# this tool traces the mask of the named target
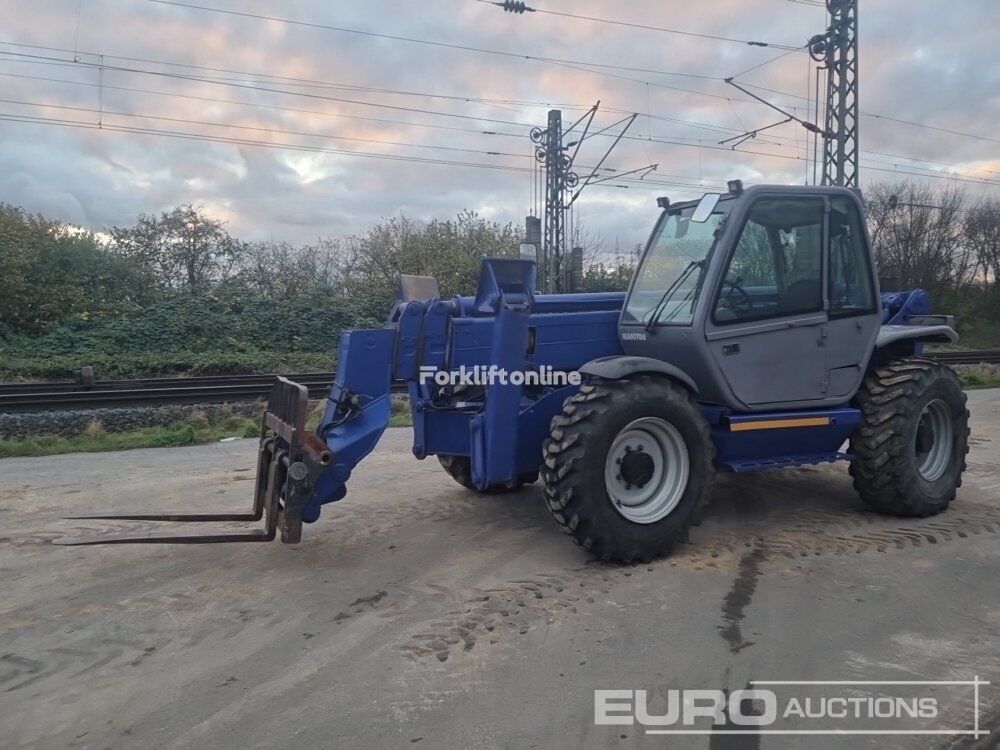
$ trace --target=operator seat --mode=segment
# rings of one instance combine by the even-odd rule
[[[801,279],[790,285],[781,296],[779,311],[789,313],[819,309],[822,305],[822,286],[820,280],[810,279]]]
[[[787,288],[781,293],[778,309],[782,313],[791,313],[822,308],[822,277],[821,258],[817,247],[805,242],[795,253],[792,258],[792,268],[786,276]]]

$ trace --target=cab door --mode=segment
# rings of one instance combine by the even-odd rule
[[[755,200],[728,259],[706,323],[706,339],[711,355],[736,399],[750,408],[822,400],[827,396],[828,365],[825,347],[829,333],[824,291],[824,244],[826,221],[826,199],[821,196],[764,195]]]
[[[860,204],[853,196],[839,195],[831,197],[828,225],[828,285],[829,341],[827,345],[828,391],[829,397],[851,398],[859,387],[881,323],[881,314],[875,276],[871,262],[870,246]]]

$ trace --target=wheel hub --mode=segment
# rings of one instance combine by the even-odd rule
[[[626,455],[621,459],[621,474],[626,485],[633,485],[639,488],[644,487],[653,477],[655,470],[654,460],[640,446],[633,450],[630,446],[626,446]]]
[[[618,512],[630,521],[643,524],[654,523],[672,512],[684,495],[689,477],[689,455],[685,441],[677,429],[667,421],[657,417],[646,417],[632,422],[618,433],[607,455],[605,470],[605,484],[609,499]]]
[[[932,482],[940,478],[946,471],[951,461],[953,446],[953,430],[951,418],[947,404],[938,398],[927,404],[920,416],[914,438],[914,453],[919,474],[926,480]]]

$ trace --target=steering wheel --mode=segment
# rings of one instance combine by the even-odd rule
[[[723,282],[723,290],[726,286],[730,287],[729,292],[724,294],[720,300],[724,306],[736,313],[746,313],[751,311],[753,307],[753,302],[752,298],[749,294],[741,285],[741,279],[731,280],[727,278]],[[734,299],[733,292],[738,293],[739,297]]]

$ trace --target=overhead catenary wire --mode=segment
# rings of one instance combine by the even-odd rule
[[[686,72],[665,71],[656,69],[627,66],[589,61],[569,60],[458,44],[383,33],[337,26],[276,16],[188,3],[177,0],[145,0],[146,2],[188,9],[318,29],[436,47],[547,63],[568,63],[599,68],[710,80],[722,80],[718,77]]]
[[[652,31],[703,39],[759,47],[765,47],[795,51],[799,51],[802,47],[794,47],[776,43],[742,39],[713,34],[648,25],[614,19],[602,18],[565,12],[550,10],[538,7],[524,8],[534,13],[607,24],[636,29]],[[503,3],[493,2],[493,0],[476,0],[479,2],[503,7]]]
[[[372,159],[433,165],[452,166],[522,173],[529,173],[532,167],[476,162],[458,161],[416,156],[334,149],[306,144],[294,144],[233,137],[140,127],[124,126],[107,123],[100,126],[95,122],[0,113],[0,121],[5,121],[57,126],[155,136],[185,140],[258,147],[281,150],[300,151]],[[692,188],[696,186],[674,181],[647,182],[650,187],[669,186]]]
[[[276,88],[252,86],[245,84],[219,81],[198,76],[188,76],[121,66],[115,66],[122,71],[130,73],[159,75],[174,79],[198,81],[211,84],[226,85],[231,85],[252,90],[262,90],[280,94],[354,103],[364,106],[381,107],[411,112],[449,117],[458,117],[463,119],[522,127],[524,123],[514,122],[485,117],[443,112],[439,110],[430,110],[425,108],[403,107],[396,105],[388,105],[375,102],[364,102],[356,100],[349,100],[342,97],[326,97],[321,95],[290,91]],[[683,143],[683,139],[679,136],[673,136],[669,139],[660,138],[646,141],[674,145],[690,146],[700,148],[711,148],[702,143]],[[698,127],[720,130],[724,129],[702,123],[696,123],[675,118],[658,118],[667,121]],[[915,176],[939,177],[947,179],[958,179],[953,176],[946,177],[937,171],[905,164],[912,169],[922,169],[928,174],[916,173]],[[310,111],[297,108],[280,107],[228,100],[232,103],[241,106],[262,106],[275,109],[285,109],[295,111]],[[444,129],[471,130],[431,124],[394,121],[400,124],[411,125],[421,127],[436,127]],[[771,152],[759,152],[743,151],[743,153],[780,158],[797,158]],[[919,161],[929,164],[938,163],[907,156],[889,155],[896,158]],[[373,121],[395,122],[378,118],[361,118],[355,115],[340,115],[346,117],[353,117],[357,119],[368,119]],[[517,136],[513,133],[498,133],[494,131],[482,130],[483,134]],[[166,92],[148,92],[169,96],[185,96]],[[226,101],[215,97],[209,98],[205,97],[206,101]],[[899,165],[893,164],[894,169],[882,171],[899,172]],[[128,90],[124,87],[106,86],[106,88]],[[93,67],[102,67],[93,63],[79,63]],[[640,140],[640,136],[630,136],[628,140]],[[63,81],[80,86],[80,82]],[[73,61],[58,61],[65,63],[73,64]],[[315,112],[319,114],[328,115],[332,113]],[[958,165],[949,165],[959,168],[965,168]],[[40,81],[47,79],[38,77]],[[718,97],[723,98],[733,101],[727,97]],[[967,180],[971,182],[980,180]],[[26,78],[31,76],[20,76]]]
[[[900,124],[917,127],[982,141],[1000,143],[1000,139],[931,125],[871,112],[862,111],[858,114],[864,117],[886,120]],[[755,84],[744,83],[745,86],[758,89],[766,92],[801,100],[806,99],[800,95]]]
[[[900,169],[898,164],[892,168],[878,167],[866,163],[867,168],[876,171],[937,179],[979,184],[1000,184],[985,178],[971,178],[941,173],[936,171],[926,172],[916,172],[911,169]],[[717,146],[702,142],[691,143],[672,137],[665,137],[655,138],[651,141],[643,136],[632,136],[624,135],[623,140],[636,140],[658,144],[694,148],[701,150],[733,152],[725,147]],[[744,149],[738,153],[745,155],[751,155],[788,160],[801,161],[804,157],[789,154],[766,151]],[[518,126],[522,124],[511,122],[506,124]],[[219,101],[212,98],[204,98],[208,101]],[[617,137],[608,133],[607,137]],[[80,84],[96,86],[98,84]],[[415,123],[399,123],[411,125]],[[66,82],[77,84],[81,82]],[[517,134],[506,134],[513,136]]]
[[[510,133],[429,123],[360,116],[350,114],[268,104],[194,95],[132,87],[128,87],[104,84],[105,89],[183,99],[202,102],[231,105],[280,111],[398,125],[498,136],[522,138],[524,133]],[[89,81],[78,81],[0,72],[0,76],[89,87],[97,87],[98,83]],[[512,122],[507,124],[520,126],[522,124]]]
[[[83,112],[112,116],[155,120],[175,123],[214,127],[220,127],[277,134],[301,136],[376,144],[479,154],[483,155],[525,158],[530,156],[522,153],[507,152],[446,146],[433,144],[424,144],[399,141],[340,135],[230,123],[223,123],[185,118],[146,114],[141,114],[55,104],[51,103],[4,99],[0,98],[0,103]]]
[[[665,71],[654,69],[584,61],[568,60],[448,43],[336,26],[280,17],[201,5],[173,0],[145,0],[145,2],[267,21],[387,39],[486,54],[492,54],[553,64],[571,65],[684,77],[717,81],[724,81],[727,77],[681,72]],[[863,116],[873,117],[962,136],[1000,142],[1000,139],[993,139],[869,112],[861,112]],[[791,51],[805,48],[800,46],[762,44]],[[801,100],[806,98],[799,95],[765,89]],[[690,91],[688,93],[708,95],[704,92]],[[731,38],[717,37],[725,41],[735,41]],[[746,40],[735,40],[747,44],[754,43]],[[722,100],[729,97],[715,95]],[[661,85],[650,81],[652,85]]]
[[[215,71],[227,71],[235,74],[240,73],[250,76],[254,76],[314,84],[318,86],[341,88],[347,88],[353,90],[376,91],[385,91],[398,94],[436,98],[442,98],[481,103],[491,103],[504,101],[517,103],[517,100],[509,100],[477,98],[467,96],[439,95],[433,93],[392,90],[338,83],[317,81],[310,79],[297,79],[285,76],[275,76],[263,73],[251,73],[216,67],[193,65],[146,58],[136,58],[92,52],[84,53],[96,57],[107,57],[113,59],[120,59],[192,69]],[[22,61],[27,62],[33,60],[42,64],[50,64],[71,67],[78,65],[87,65],[98,68],[98,64],[75,60],[63,60],[56,58],[34,55],[26,56],[20,53],[6,53],[0,52],[0,55],[14,55],[18,57],[27,57],[31,59]],[[739,132],[728,128],[662,116],[651,116],[657,119],[664,121],[702,129],[715,130],[719,132]],[[169,78],[175,76],[158,71],[152,71],[136,68],[127,68],[119,66],[120,71],[139,74],[160,75],[165,75]],[[24,45],[5,42],[0,43],[13,46],[54,51],[67,51],[60,48],[50,47],[39,45]],[[230,82],[202,76],[193,76],[189,78],[199,81],[224,85]],[[895,158],[910,159],[927,163],[936,163],[961,169],[960,165],[943,164],[939,162],[933,162],[913,157],[897,155],[889,155]],[[700,93],[704,95],[726,100],[732,107],[733,99],[691,90],[679,89],[693,93]],[[549,103],[535,102],[518,102],[522,106],[550,106]],[[496,123],[504,123],[518,125],[523,125],[523,123],[512,123],[491,118],[474,118],[490,121]],[[626,110],[608,107],[609,111],[629,112]],[[383,106],[377,102],[368,102],[368,106]],[[244,106],[267,106],[253,103],[244,103]],[[294,96],[297,92],[290,92],[282,90],[275,90]],[[181,96],[176,94],[170,94],[166,92],[160,92],[161,95]],[[561,105],[570,106],[583,108],[583,105]],[[373,121],[378,121],[378,118],[367,118]],[[666,86],[668,88],[677,89],[677,87]],[[753,100],[734,100],[749,102]],[[779,135],[776,140],[783,140]],[[489,131],[482,131],[491,134],[495,134]],[[879,152],[867,152],[877,154]],[[390,107],[394,105],[384,105]]]
[[[877,117],[881,117],[884,119],[890,119],[919,127],[928,127],[946,132],[953,133],[957,135],[962,135],[968,137],[978,137],[971,134],[964,133],[947,129],[939,128],[935,128],[935,126],[927,126],[921,123],[915,123],[903,120],[899,120],[896,118],[892,118],[874,113],[862,113],[868,116]],[[658,85],[667,88],[671,88],[676,90],[687,91],[688,93],[705,96],[711,96],[716,98],[725,99],[732,101],[729,97],[725,97],[694,90],[684,89],[668,86],[663,84],[651,83],[653,85]],[[158,2],[161,4],[176,5],[184,7],[191,7],[203,10],[209,9],[205,6],[197,6],[188,3],[168,2],[165,0],[148,0],[151,2]],[[263,16],[259,14],[249,14],[237,12],[231,12],[238,15],[247,15],[254,17],[266,18],[270,20],[276,20],[272,17],[268,16]],[[798,99],[803,99],[803,97],[785,92],[774,92],[782,95],[789,96]],[[909,156],[900,158],[912,159],[918,161],[924,161],[924,163],[935,163]],[[600,71],[592,71],[584,69],[586,72],[602,74]],[[764,87],[757,87],[765,90],[774,91],[773,89],[767,89]],[[376,35],[374,32],[358,32]],[[229,12],[231,11],[224,11],[221,9],[213,9],[222,12]],[[292,22],[291,19],[276,19]],[[339,27],[330,27],[336,30],[340,30]],[[294,22],[297,23],[303,23],[309,25],[308,22]],[[557,62],[550,59],[546,59],[551,62]],[[808,104],[808,97],[805,98]],[[985,139],[988,140],[996,140],[994,139]],[[419,40],[423,42],[427,40]],[[172,63],[164,63],[168,65]],[[179,66],[183,64],[175,64]],[[513,53],[505,53],[508,54],[515,54]],[[636,80],[634,79],[626,79],[629,80]],[[644,83],[649,83],[651,82],[641,82]]]
[[[299,86],[310,86],[336,88],[420,97],[447,99],[471,103],[494,104],[500,103],[526,107],[555,107],[588,110],[591,105],[573,104],[483,98],[466,95],[450,95],[427,92],[405,91],[358,85],[274,75],[260,72],[238,71],[232,69],[198,65],[146,58],[140,58],[94,52],[86,52],[82,54],[94,57],[102,56],[108,59],[214,72],[224,72],[234,75],[240,75],[250,79],[270,79]],[[64,67],[74,67],[78,64],[87,64],[79,60],[66,60],[59,58],[37,55],[28,56],[22,53],[0,52],[0,56],[25,59],[11,61],[31,62]],[[653,119],[707,129],[726,129],[704,123],[698,123],[661,115],[646,114]],[[751,101],[731,98],[694,90],[690,90],[643,81],[646,86],[657,86],[728,101]],[[2,45],[54,52],[70,52],[63,48],[5,42],[0,42]],[[198,75],[199,80],[225,83],[234,79],[222,79]],[[609,107],[605,107],[608,111],[630,114],[632,110]],[[128,68],[128,72],[155,74],[159,72]]]
[[[257,71],[249,71],[213,66],[199,65],[159,59],[118,55],[102,52],[72,50],[51,46],[0,41],[3,46],[59,53],[73,54],[71,59],[40,56],[30,56],[37,59],[69,67],[86,62],[79,55],[96,58],[101,57],[113,60],[219,73],[250,79],[269,79],[264,83],[279,83],[307,87],[357,90],[427,98],[446,99],[471,103],[504,104],[532,108],[555,108],[588,110],[590,105],[562,102],[532,101],[430,92],[423,92],[376,87],[273,74]],[[0,52],[0,55],[16,57],[30,57],[24,53]],[[234,80],[221,78],[217,80]]]
[[[100,129],[118,132],[154,135],[178,139],[263,147],[268,148],[331,154],[345,156],[427,164],[478,168],[525,173],[531,169],[527,166],[519,167],[511,165],[456,161],[425,157],[346,150],[300,144],[293,144],[249,139],[146,128],[114,125],[106,123],[101,126],[94,122],[90,122],[4,113],[0,113],[0,120],[91,129]]]

